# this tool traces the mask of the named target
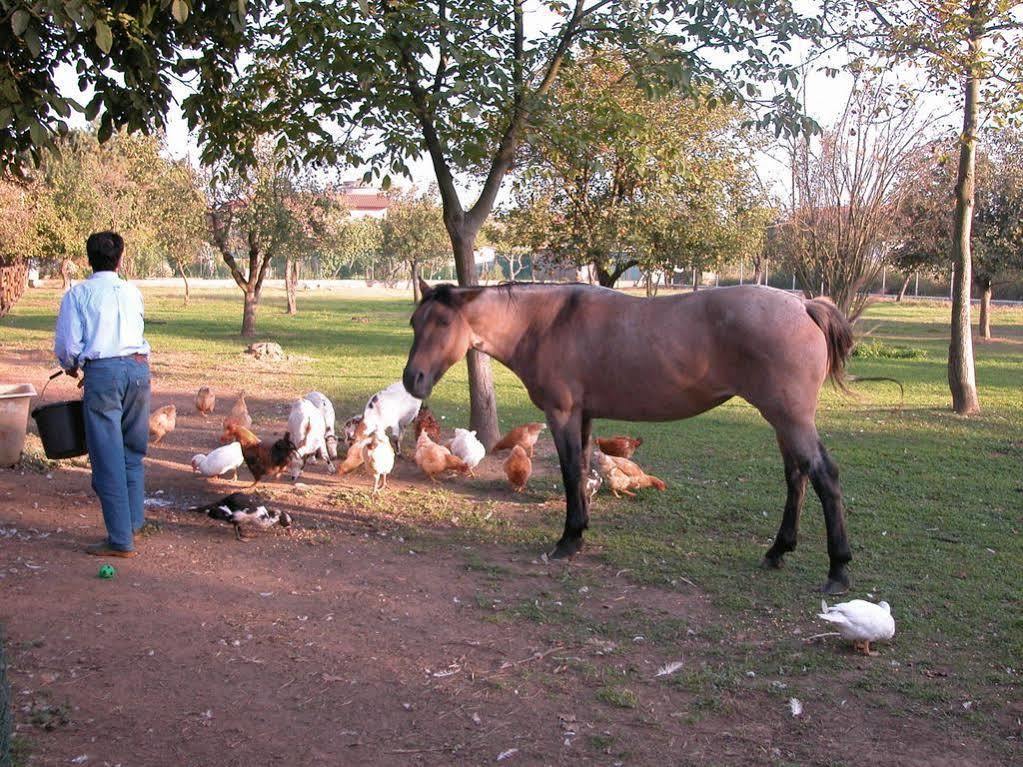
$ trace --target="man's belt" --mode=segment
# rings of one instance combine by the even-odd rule
[[[134,354],[112,357],[94,359],[86,360],[84,365],[87,365],[91,362],[103,360],[113,360],[122,359],[126,360],[130,359],[143,364],[148,364],[148,354],[135,353]]]

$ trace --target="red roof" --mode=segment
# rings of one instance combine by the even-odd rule
[[[384,210],[388,208],[390,203],[390,198],[382,194],[377,193],[373,194],[356,194],[342,193],[338,195],[339,201],[350,210]]]

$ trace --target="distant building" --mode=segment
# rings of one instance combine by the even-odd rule
[[[338,192],[338,201],[346,207],[353,218],[384,218],[391,202],[390,198],[378,190],[358,182],[343,182]]]

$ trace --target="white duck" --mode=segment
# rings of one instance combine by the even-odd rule
[[[895,634],[895,624],[889,604],[883,600],[877,604],[863,600],[856,599],[829,607],[822,599],[822,612],[818,614],[819,618],[835,625],[838,635],[847,640],[853,641],[855,649],[867,655],[878,655],[870,649],[870,642],[891,639]]]
[[[193,472],[209,477],[220,476],[233,471],[233,479],[237,479],[237,469],[245,463],[240,442],[235,441],[216,449],[207,454],[196,454],[191,461]]]
[[[389,440],[379,432],[374,432],[362,449],[364,464],[374,477],[374,494],[385,487],[387,477],[393,470],[395,462],[395,453]]]
[[[471,431],[464,429],[456,428],[454,438],[449,445],[450,451],[465,462],[469,469],[470,475],[474,476],[473,470],[482,460],[486,454],[486,449],[476,436],[476,431]]]

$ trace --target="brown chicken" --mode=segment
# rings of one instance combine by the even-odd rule
[[[414,455],[415,462],[420,468],[432,481],[436,482],[438,476],[449,470],[466,474],[469,469],[463,460],[454,455],[445,447],[434,442],[425,431],[419,435]]]
[[[286,432],[282,437],[269,446],[256,439],[255,444],[242,442],[242,453],[246,464],[253,477],[253,486],[265,478],[275,478],[279,476],[288,468],[293,454],[297,448],[289,436]]]
[[[609,456],[620,457],[628,459],[632,457],[637,448],[641,446],[643,442],[642,438],[637,438],[621,435],[616,435],[612,437],[602,438],[597,437],[596,442],[601,451]]]
[[[215,407],[216,399],[215,395],[210,388],[204,386],[199,389],[196,396],[195,405],[197,410],[204,418],[211,414]]]
[[[358,425],[358,429],[361,433],[358,438],[351,443],[344,459],[337,467],[337,472],[338,476],[343,476],[350,473],[364,464],[365,460],[364,449],[370,442],[373,435],[366,436],[364,427],[361,420]]]
[[[507,477],[515,492],[519,493],[523,491],[532,473],[532,461],[524,448],[520,445],[514,445],[504,464],[504,469]]]
[[[176,406],[172,404],[161,407],[152,413],[149,420],[149,434],[150,438],[154,444],[158,444],[166,434],[173,432],[176,426]]]
[[[544,423],[534,422],[513,428],[496,443],[491,451],[493,453],[510,449],[517,445],[521,446],[531,458],[533,456],[534,446],[542,430],[546,428]]]
[[[225,433],[229,425],[236,425],[251,429],[252,425],[252,419],[248,411],[245,399],[245,391],[243,390],[239,394],[237,399],[228,415],[223,422]]]
[[[243,426],[233,424],[226,425],[220,439],[221,444],[227,444],[234,441],[238,441],[243,447],[259,444],[261,441],[251,430]]]
[[[598,449],[593,453],[599,472],[608,484],[609,489],[616,497],[620,497],[619,492],[631,496],[635,496],[634,490],[653,487],[660,491],[664,491],[667,487],[665,483],[657,477],[647,474],[635,463],[629,459],[607,455]]]
[[[441,433],[439,424],[429,407],[423,404],[413,422],[417,441],[420,434],[424,432],[428,434],[432,441],[440,443]]]

